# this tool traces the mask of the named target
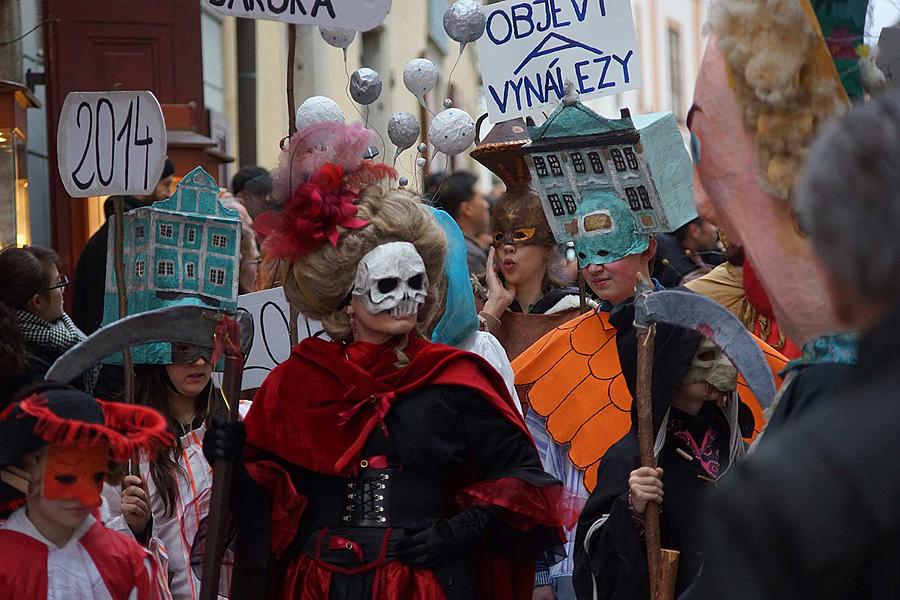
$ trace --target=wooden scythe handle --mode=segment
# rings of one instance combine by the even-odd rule
[[[652,379],[655,327],[637,327],[637,375],[638,437],[641,466],[655,468],[654,441],[652,399]],[[645,526],[644,530],[646,543],[651,600],[673,600],[679,552],[671,550],[661,550],[659,515],[659,506],[652,502],[647,504],[644,515]]]

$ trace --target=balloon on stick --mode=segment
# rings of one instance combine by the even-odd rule
[[[400,153],[414,145],[420,134],[420,126],[418,121],[412,113],[404,112],[396,112],[389,121],[387,129],[389,138],[396,147],[395,162]]]
[[[441,111],[432,121],[428,136],[429,142],[434,146],[436,150],[450,156],[458,154],[469,148],[474,141],[476,131],[475,122],[467,112],[457,108],[451,108]]]
[[[336,102],[329,98],[324,96],[313,96],[306,100],[298,107],[295,118],[295,126],[298,131],[310,125],[323,122],[330,122],[344,123],[345,119],[344,114]]]
[[[472,0],[456,0],[445,12],[443,16],[443,25],[446,32],[451,39],[460,43],[460,55],[464,50],[466,44],[477,41],[484,33],[486,25],[486,18],[479,3]]]
[[[358,103],[364,105],[368,105],[374,102],[380,97],[382,90],[382,78],[377,72],[370,68],[363,68],[355,70],[351,77],[349,88],[350,94],[353,100]]]
[[[423,108],[427,108],[424,100],[424,96],[435,87],[438,77],[437,69],[433,62],[427,59],[421,58],[411,59],[405,66],[403,73],[403,81],[406,88],[418,99],[420,104]]]
[[[345,63],[347,59],[347,49],[355,38],[356,33],[354,30],[339,28],[334,28],[320,27],[319,30],[322,37],[328,44],[336,48],[342,49]]]

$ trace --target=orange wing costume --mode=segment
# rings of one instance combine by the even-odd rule
[[[631,427],[631,411],[632,399],[620,366],[616,343],[616,329],[609,322],[609,313],[598,311],[581,315],[551,331],[515,359],[512,364],[516,384],[522,403],[546,419],[547,431],[556,443],[569,445],[568,455],[573,464],[584,472],[584,485],[590,493],[597,483],[597,471],[601,458],[611,446],[625,435]],[[764,420],[762,408],[740,375],[737,392],[753,413],[758,433]],[[778,374],[787,363],[787,359],[764,342],[756,338],[773,373]],[[781,383],[776,374],[776,386]]]

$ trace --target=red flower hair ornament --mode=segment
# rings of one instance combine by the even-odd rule
[[[269,211],[259,215],[254,222],[254,229],[265,237],[264,246],[268,258],[275,259],[285,258],[293,260],[317,249],[327,242],[336,247],[340,236],[339,226],[348,229],[361,229],[369,223],[357,217],[358,208],[355,203],[359,193],[344,185],[344,169],[339,165],[327,162],[304,183],[297,187],[279,211]]]

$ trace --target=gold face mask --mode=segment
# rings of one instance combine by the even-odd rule
[[[510,232],[504,231],[494,231],[492,244],[496,249],[508,244],[515,245],[524,245],[532,243],[536,230],[535,228],[519,228]]]

